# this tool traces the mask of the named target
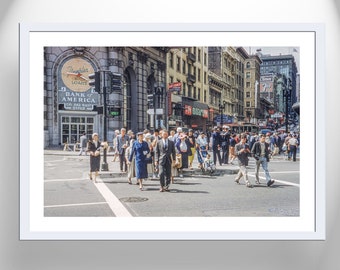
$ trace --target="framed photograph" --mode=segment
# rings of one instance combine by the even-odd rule
[[[319,24],[20,24],[20,239],[25,240],[288,240],[325,240],[325,59],[324,26]],[[146,175],[136,179],[141,173],[140,161],[149,151],[153,153],[153,163],[159,159],[156,140],[163,141],[155,132],[164,130],[180,132],[196,140],[190,147],[190,154],[173,143],[182,159],[179,167],[167,175],[164,164],[149,164]],[[249,149],[246,165],[242,163],[241,152],[233,150],[232,140],[238,142],[244,133]],[[214,138],[218,128],[221,137],[215,146],[206,139],[204,153],[198,142],[202,137]],[[114,140],[123,128],[129,136],[127,141],[118,136],[135,156],[127,154],[127,150]],[[139,155],[140,135],[145,142],[149,136],[148,150]],[[206,154],[212,155],[213,169],[205,167]],[[96,167],[92,146],[96,146],[98,163]],[[259,153],[250,147],[258,141]],[[134,174],[126,171],[135,166],[137,170]],[[262,134],[266,142],[260,144]],[[168,151],[167,136],[164,145]]]

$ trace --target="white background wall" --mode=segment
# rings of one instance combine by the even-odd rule
[[[340,23],[340,0],[307,0],[295,1],[291,0],[281,1],[264,0],[230,1],[181,1],[175,0],[166,2],[157,0],[131,1],[79,1],[61,0],[57,1],[37,0],[2,0],[0,6],[0,34],[1,70],[0,74],[2,101],[0,108],[2,117],[1,140],[3,145],[1,149],[0,206],[1,219],[0,232],[0,269],[9,269],[142,269],[307,269],[311,270],[328,269],[338,269],[339,262],[338,255],[340,236],[339,224],[340,186],[338,171],[337,149],[339,144],[339,125],[336,119],[339,114],[339,85],[337,79],[339,75]],[[238,23],[324,23],[326,27],[326,87],[327,91],[326,122],[326,141],[327,161],[326,170],[327,208],[326,241],[253,241],[151,242],[88,241],[80,242],[19,241],[19,163],[18,159],[19,145],[19,85],[18,81],[19,39],[19,22],[92,22],[96,23],[115,22],[161,22]]]

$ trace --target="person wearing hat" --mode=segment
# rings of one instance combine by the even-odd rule
[[[188,140],[187,141],[187,136],[183,133],[182,133],[177,141],[175,145],[178,152],[179,153],[181,154],[182,158],[182,167],[179,169],[181,170],[184,168],[188,168],[188,162],[189,152],[191,152],[190,146]]]
[[[154,150],[152,142],[152,135],[149,133],[148,133],[144,135],[144,139],[147,143],[149,147],[150,151],[150,154],[148,155],[152,160],[154,157]],[[154,162],[151,162],[147,164],[147,170],[149,177],[156,178],[157,178],[156,175],[155,167],[153,163]]]
[[[177,127],[176,132],[173,137],[173,139],[175,143],[176,145],[176,143],[179,139],[179,137],[183,132],[182,128],[181,127]]]
[[[137,139],[133,144],[130,155],[128,160],[128,164],[131,164],[132,160],[135,159],[135,170],[137,181],[139,185],[140,190],[143,190],[143,179],[144,179],[148,178],[147,167],[147,156],[150,152],[149,146],[148,146],[147,142],[144,141],[143,136],[143,132],[138,132],[137,135]]]
[[[289,151],[288,156],[288,160],[292,160],[291,159],[293,156],[293,161],[296,162],[296,158],[298,143],[297,136],[295,133],[294,136],[290,136],[290,139],[288,141],[288,147]]]
[[[222,164],[221,151],[220,153],[221,148],[222,138],[220,133],[220,129],[216,127],[215,129],[214,127],[214,131],[212,135],[212,142],[213,160],[216,167],[217,159],[218,157],[219,165],[222,166]]]
[[[222,163],[224,164],[228,164],[229,156],[230,137],[229,127],[225,125],[224,124],[223,129],[221,134],[222,140],[221,139],[222,157]]]
[[[197,147],[197,157],[199,164],[199,168],[202,168],[204,161],[205,157],[206,159],[208,143],[206,135],[204,132],[201,132],[196,141]]]
[[[94,133],[92,134],[92,138],[93,139],[88,142],[88,151],[90,155],[90,171],[89,176],[90,180],[94,180],[94,183],[96,183],[96,178],[100,169],[100,153],[101,147],[107,148],[108,144],[104,142],[100,142],[99,139],[98,133]]]

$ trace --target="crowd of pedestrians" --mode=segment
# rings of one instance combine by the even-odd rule
[[[160,192],[170,191],[170,184],[174,183],[175,177],[183,177],[183,169],[193,169],[194,160],[197,159],[199,168],[210,173],[215,172],[217,164],[221,166],[229,164],[234,165],[237,160],[239,170],[234,182],[239,183],[243,176],[246,187],[253,187],[248,178],[247,168],[250,156],[255,159],[255,183],[260,185],[259,174],[260,165],[265,173],[267,187],[275,183],[271,178],[268,168],[268,163],[271,157],[277,155],[282,155],[295,162],[299,144],[299,134],[275,133],[259,134],[247,132],[238,134],[225,125],[222,128],[216,127],[206,132],[189,129],[186,133],[180,126],[175,130],[156,130],[152,133],[147,129],[136,134],[130,130],[128,131],[124,128],[115,131],[112,143],[113,158],[111,162],[119,162],[120,172],[127,175],[127,182],[132,185],[135,178],[137,186],[143,191],[143,180],[150,178],[159,178],[160,184]],[[90,179],[95,181],[99,171],[100,153],[100,148],[107,148],[108,144],[99,141],[98,134],[94,133],[91,140],[85,144],[86,133],[80,138],[82,153],[90,153]]]

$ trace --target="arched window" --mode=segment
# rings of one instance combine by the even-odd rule
[[[250,68],[251,64],[250,66],[250,62],[247,62],[246,64],[246,68]]]

